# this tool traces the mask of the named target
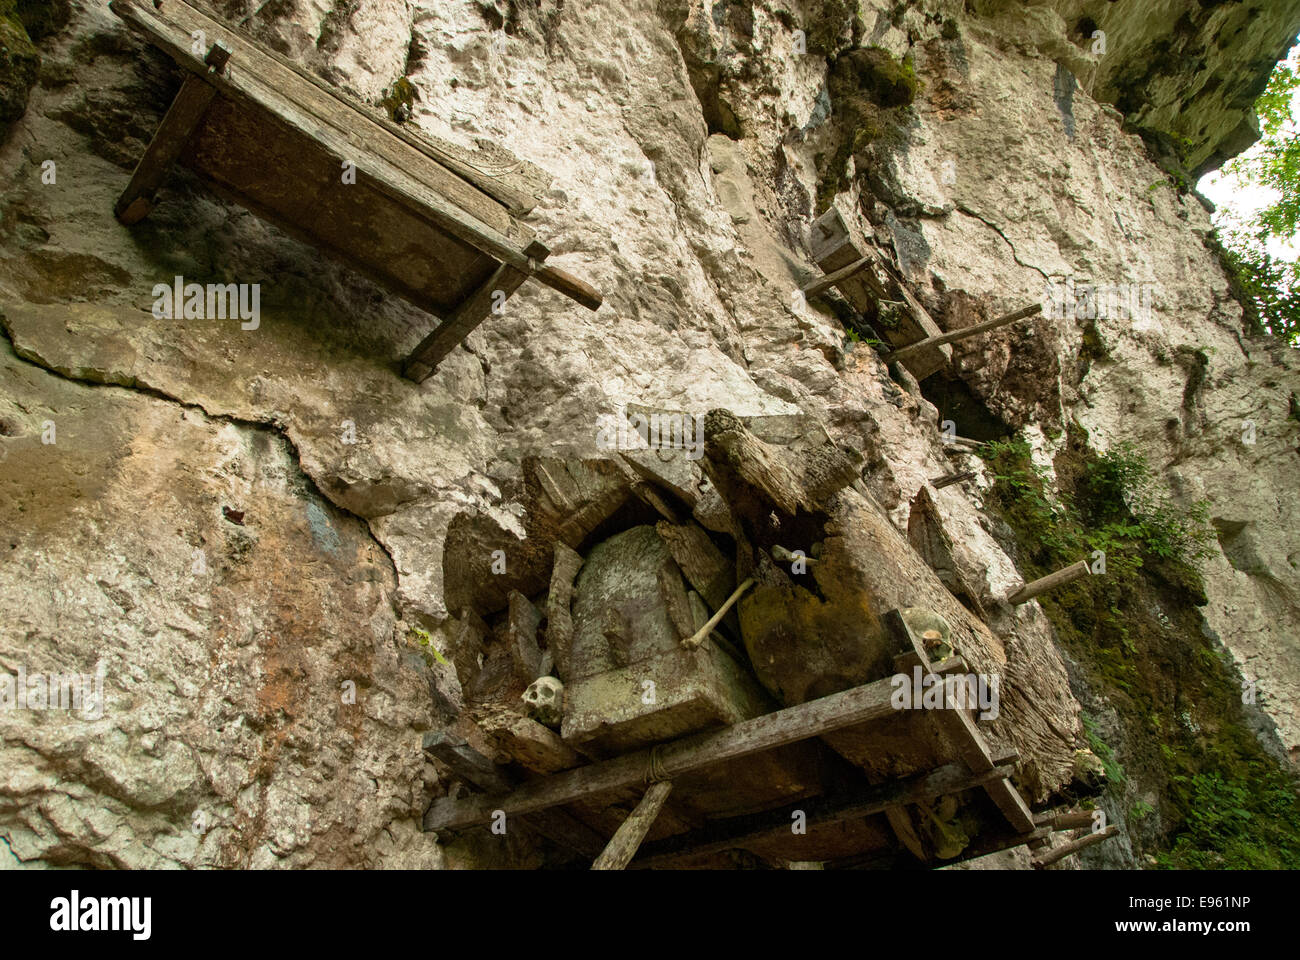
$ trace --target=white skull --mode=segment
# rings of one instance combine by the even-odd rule
[[[552,676],[545,676],[537,679],[528,687],[522,697],[526,705],[528,715],[533,719],[549,727],[558,727],[562,719],[564,686],[560,680]]]

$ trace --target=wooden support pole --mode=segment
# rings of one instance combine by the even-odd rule
[[[827,290],[845,280],[850,279],[869,266],[872,262],[869,257],[862,257],[849,265],[829,273],[822,277],[802,287],[801,290],[806,298],[810,299],[823,293]]]
[[[1091,569],[1087,561],[1081,560],[1073,565],[1026,584],[1008,596],[1007,602],[1013,605],[1023,604],[1047,591],[1070,583],[1090,575]]]
[[[800,801],[793,805],[804,811],[809,826],[828,826],[880,814],[901,804],[927,802],[939,796],[956,793],[980,786],[1007,774],[1007,769],[996,769],[976,776],[959,764],[951,764],[925,774],[875,785],[865,784],[843,793]],[[684,860],[730,849],[742,848],[766,840],[791,836],[791,810],[784,806],[776,809],[709,822],[698,830],[661,840],[647,846],[631,865],[634,869],[666,867]]]
[[[931,480],[931,484],[936,490],[957,483],[976,478],[976,473],[973,471],[967,471],[958,473],[946,475],[942,477]]]
[[[924,350],[944,345],[995,329],[1040,313],[1042,309],[1041,304],[1035,304],[1009,314],[987,321],[927,338],[900,348],[882,358],[886,363],[890,363],[903,360]]]
[[[127,186],[116,202],[113,210],[119,222],[129,226],[145,218],[153,210],[155,194],[191,136],[198,127],[217,93],[217,89],[198,74],[187,74],[178,93],[169,107],[143,156],[137,165]],[[214,72],[221,73],[229,57],[229,52],[214,43],[205,61]]]
[[[616,832],[592,866],[592,870],[623,870],[633,857],[666,801],[672,789],[672,781],[660,781],[650,785],[636,807]]]
[[[896,716],[892,701],[894,685],[891,677],[747,720],[722,729],[689,736],[673,742],[532,781],[505,795],[436,799],[424,817],[425,830],[453,829],[491,821],[495,809],[518,815],[566,803],[593,798],[641,783],[650,767],[652,749],[659,752],[656,765],[667,778],[835,731]]]
[[[543,266],[535,274],[537,280],[593,311],[597,311],[603,302],[603,296],[595,287],[578,277],[557,267],[551,266]]]
[[[1101,831],[1091,833],[1058,847],[1052,849],[1040,857],[1033,859],[1032,864],[1035,869],[1041,869],[1057,862],[1074,853],[1114,836],[1118,831],[1118,827],[1113,824]]]
[[[439,363],[489,316],[496,305],[509,298],[529,276],[528,272],[506,263],[501,263],[488,280],[468,297],[417,346],[405,363],[403,370],[404,375],[417,382],[422,382],[435,372]],[[524,252],[531,258],[541,261],[548,253],[547,247],[534,240]]]

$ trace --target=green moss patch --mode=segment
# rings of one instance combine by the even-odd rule
[[[1025,442],[992,443],[982,453],[996,479],[988,504],[1011,528],[1020,571],[1029,580],[1105,550],[1106,570],[1038,598],[1080,674],[1081,699],[1108,705],[1119,715],[1119,740],[1103,744],[1095,724],[1086,722],[1090,745],[1107,769],[1107,791],[1123,805],[1126,780],[1159,797],[1156,809],[1142,803],[1140,817],[1129,819],[1129,836],[1137,853],[1153,855],[1161,867],[1188,869],[1300,868],[1300,806],[1292,773],[1266,751],[1252,731],[1243,701],[1243,680],[1225,650],[1208,633],[1197,607],[1207,602],[1197,565],[1212,535],[1204,505],[1182,508],[1155,492],[1154,478],[1139,454],[1125,446],[1100,456],[1089,448],[1084,432],[1074,425],[1055,464],[1059,497],[1050,498],[1045,478],[1033,464]]]

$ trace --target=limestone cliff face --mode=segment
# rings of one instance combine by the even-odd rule
[[[1295,352],[1247,338],[1220,266],[1203,244],[1210,217],[1193,195],[1176,193],[1125,116],[1193,168],[1244,145],[1249,103],[1296,30],[1300,2],[1275,3],[1251,20],[1247,4],[958,0],[700,4],[679,0],[493,2],[211,3],[208,9],[372,104],[403,76],[415,86],[413,123],[455,142],[490,137],[556,178],[528,221],[553,249],[552,260],[595,281],[607,301],[597,316],[529,283],[419,387],[394,372],[432,320],[176,172],[150,220],[130,232],[112,218],[113,205],[177,85],[173,71],[95,0],[39,42],[39,76],[0,148],[6,178],[0,236],[0,671],[105,671],[106,715],[95,722],[36,712],[0,713],[0,858],[40,865],[430,865],[459,862],[417,827],[431,794],[446,789],[420,757],[420,732],[454,720],[462,696],[453,671],[420,654],[415,626],[445,650],[462,610],[446,577],[480,562],[482,540],[449,530],[491,530],[522,543],[532,503],[521,474],[526,456],[597,457],[598,417],[636,402],[672,410],[813,415],[866,457],[865,486],[900,532],[928,480],[958,469],[980,472],[978,483],[939,489],[925,505],[966,597],[986,610],[993,636],[978,657],[1011,677],[998,732],[1032,762],[1026,793],[1044,800],[1070,779],[1070,752],[1084,743],[1061,656],[1042,610],[998,603],[1021,579],[982,505],[983,467],[944,449],[935,404],[895,381],[871,347],[850,342],[831,310],[791,297],[812,276],[808,227],[828,199],[876,237],[942,327],[957,327],[1038,301],[1051,279],[1153,285],[1150,317],[1039,320],[961,344],[956,361],[973,398],[1050,454],[1063,426],[1078,420],[1098,447],[1136,440],[1183,503],[1209,498],[1220,545],[1208,564],[1206,620],[1260,689],[1287,748],[1299,750],[1300,543],[1292,489],[1300,431],[1288,400],[1300,386]],[[829,80],[840,57],[872,46],[914,63],[920,93],[871,139],[844,128]],[[262,284],[261,326],[152,318],[152,286],[173,278]],[[1094,53],[1091,26],[1107,33],[1107,53]]]

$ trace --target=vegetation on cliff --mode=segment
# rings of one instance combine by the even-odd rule
[[[1151,472],[1138,452],[1124,445],[1102,455],[1092,451],[1082,430],[1074,426],[1054,463],[1060,497],[1052,498],[1049,483],[1022,440],[990,444],[982,453],[996,479],[989,505],[1011,528],[1018,565],[1027,578],[1041,576],[1102,549],[1107,570],[1038,598],[1079,672],[1080,698],[1087,708],[1113,709],[1119,716],[1107,744],[1095,719],[1085,720],[1091,746],[1106,766],[1108,793],[1127,814],[1127,829],[1135,850],[1168,869],[1300,868],[1300,802],[1290,775],[1256,738],[1245,704],[1257,699],[1196,609],[1207,601],[1196,564],[1212,535],[1202,504],[1182,509],[1154,491]]]

